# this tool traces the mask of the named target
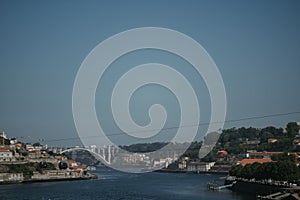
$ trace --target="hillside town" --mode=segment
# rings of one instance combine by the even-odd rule
[[[195,148],[189,149],[186,154],[187,156],[183,156],[174,164],[168,167],[169,170],[174,170],[199,173],[203,172],[218,173],[229,173],[232,167],[237,165],[246,166],[247,164],[260,163],[267,163],[274,162],[272,158],[282,154],[287,154],[293,156],[295,159],[295,165],[299,167],[300,161],[300,122],[292,122],[287,124],[286,128],[267,127],[262,129],[251,128],[245,128],[243,127],[238,129],[234,128],[223,131],[216,145],[208,155],[201,159],[198,158],[198,153],[200,144]],[[196,150],[196,154],[192,152]]]
[[[4,131],[0,133],[0,138],[1,142],[0,147],[0,184],[7,183],[35,182],[44,181],[74,180],[81,179],[85,179],[96,178],[87,171],[87,166],[76,162],[75,160],[69,160],[66,156],[53,154],[47,151],[47,147],[39,143],[30,144],[28,143],[23,143],[15,138],[8,138]]]

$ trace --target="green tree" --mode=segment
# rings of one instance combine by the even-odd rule
[[[233,167],[232,168],[229,173],[231,176],[241,177],[241,172],[243,168],[241,165],[237,165]]]
[[[295,122],[291,122],[289,123],[288,123],[286,127],[287,133],[289,137],[295,137],[299,132],[300,126]]]

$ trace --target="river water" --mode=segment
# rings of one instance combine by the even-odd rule
[[[222,184],[222,175],[194,174],[162,173],[130,174],[116,171],[106,168],[101,168],[92,172],[99,176],[97,180],[88,180],[59,182],[39,183],[8,185],[0,185],[0,199],[34,199],[49,200],[60,199],[64,200],[75,199],[122,199],[145,200],[190,199],[224,200],[235,199],[251,199],[234,193],[226,189],[219,191],[211,191],[206,188],[206,182],[214,180],[218,181]]]

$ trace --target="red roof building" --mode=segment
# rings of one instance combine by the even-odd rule
[[[263,163],[274,162],[269,158],[261,158],[257,159],[244,159],[238,162],[238,164],[242,164],[240,165],[244,166],[248,164],[252,164],[257,162],[258,163]]]

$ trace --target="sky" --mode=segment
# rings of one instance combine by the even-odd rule
[[[162,27],[182,32],[195,40],[203,46],[215,62],[222,76],[226,91],[227,101],[227,120],[300,111],[299,75],[300,74],[300,2],[291,0],[283,1],[165,1],[44,1],[14,1],[2,0],[0,6],[0,126],[10,137],[14,136],[24,140],[30,135],[32,141],[43,138],[49,145],[71,146],[81,144],[75,126],[72,113],[72,92],[76,75],[83,61],[93,48],[109,37],[126,30],[142,27]],[[210,120],[210,101],[208,91],[201,77],[196,75],[189,64],[175,55],[157,50],[145,50],[130,53],[115,61],[100,80],[96,95],[96,105],[98,119],[108,133],[116,133],[120,132],[113,120],[110,108],[109,99],[113,86],[121,75],[133,66],[148,62],[164,63],[173,66],[190,79],[199,100],[201,109],[201,124]],[[136,91],[132,98],[130,104],[132,118],[140,125],[149,124],[148,109],[154,103],[161,103],[169,113],[165,127],[178,126],[180,113],[178,102],[172,93],[165,88],[154,85],[148,85]],[[300,113],[291,115],[236,122],[225,123],[225,128],[246,126],[259,127],[272,126],[283,127],[290,121],[300,121]],[[159,136],[146,140],[138,140],[122,135],[110,138],[118,144],[159,141],[169,139],[169,136]],[[200,139],[207,128],[205,125],[200,127],[196,139]]]

